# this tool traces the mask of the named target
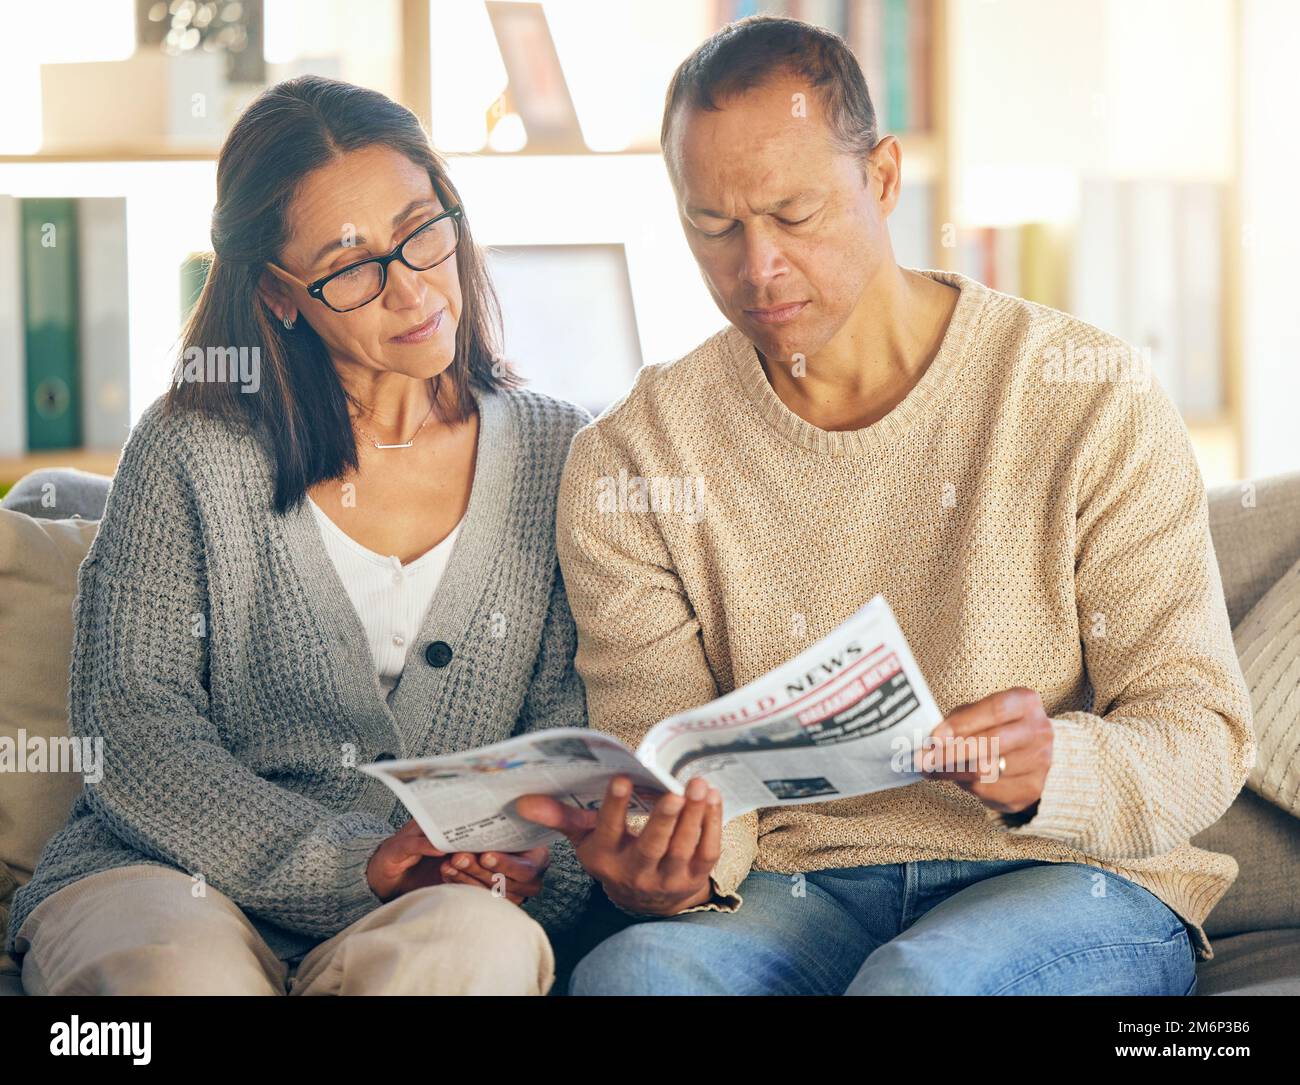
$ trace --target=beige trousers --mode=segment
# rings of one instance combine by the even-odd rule
[[[207,885],[204,896],[194,896],[192,878],[177,869],[140,863],[90,875],[55,892],[33,910],[18,933],[18,948],[28,947],[22,961],[22,982],[27,994],[277,994],[328,995],[377,994],[546,994],[554,981],[554,955],[543,928],[521,908],[483,888],[452,883],[415,890],[391,900],[309,951],[295,968],[278,959],[241,910],[227,896]]]

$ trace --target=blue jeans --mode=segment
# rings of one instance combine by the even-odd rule
[[[1127,879],[1085,864],[1036,861],[942,861],[827,869],[796,876],[753,870],[739,888],[744,904],[733,914],[710,911],[636,920],[589,952],[574,969],[569,992],[575,995],[646,994],[1062,994],[1191,995],[1196,988],[1195,957],[1185,923],[1153,894]]]

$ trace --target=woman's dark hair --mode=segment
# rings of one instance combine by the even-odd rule
[[[795,75],[817,90],[834,140],[842,152],[864,156],[874,149],[879,139],[877,119],[861,67],[847,43],[835,32],[794,19],[769,15],[753,15],[724,26],[703,43],[676,69],[667,91],[661,129],[661,146],[667,152],[669,131],[680,106],[711,111],[719,110],[724,99],[758,88],[779,74]]]
[[[288,237],[287,211],[304,177],[346,152],[384,144],[425,169],[444,208],[460,205],[459,195],[415,114],[378,91],[323,77],[306,74],[268,87],[234,124],[220,152],[211,234],[214,253],[203,289],[181,335],[183,358],[192,350],[260,347],[260,388],[250,395],[231,380],[174,380],[164,402],[167,410],[196,409],[250,429],[264,442],[275,465],[274,509],[282,513],[300,503],[309,487],[357,468],[358,460],[346,393],[322,340],[304,319],[286,330],[256,292],[267,262],[276,262]],[[464,421],[472,412],[471,387],[485,392],[514,387],[519,380],[499,357],[500,315],[498,300],[464,215],[455,259],[463,301],[452,363],[436,387],[435,409],[444,422]]]

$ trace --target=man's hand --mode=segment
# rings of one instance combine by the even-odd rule
[[[1053,729],[1038,692],[1024,687],[994,693],[976,702],[958,707],[932,732],[930,742],[921,756],[923,774],[930,778],[953,780],[994,810],[1005,813],[1019,813],[1035,806],[1041,797],[1052,759]],[[1005,758],[1005,768],[999,771],[999,758]]]
[[[640,835],[629,833],[626,821],[633,781],[624,775],[611,780],[599,811],[578,810],[542,794],[519,797],[515,809],[525,818],[559,830],[569,838],[582,865],[601,884],[612,901],[631,912],[668,916],[711,899],[710,875],[721,851],[722,809],[721,794],[700,778],[689,781],[685,797],[669,794],[660,797]]]
[[[490,890],[495,886],[494,878],[505,878],[500,883],[505,897],[513,903],[521,905],[525,898],[535,896],[541,892],[544,873],[550,864],[549,847],[543,846],[519,853],[497,852],[474,853],[458,852],[448,856],[440,868],[443,884],[454,883],[481,885]]]

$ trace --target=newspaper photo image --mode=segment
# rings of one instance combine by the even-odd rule
[[[583,728],[557,728],[518,737],[475,750],[441,757],[379,762],[359,766],[394,790],[433,844],[445,851],[521,851],[560,839],[560,833],[515,814],[513,802],[524,794],[546,794],[577,808],[598,809],[610,779],[623,773],[634,781],[629,813],[648,813],[659,796],[667,792],[682,794],[690,780],[700,775],[722,793],[724,822],[760,807],[826,802],[913,783],[923,778],[915,769],[915,755],[943,718],[886,600],[878,594],[821,640],[776,669],[715,700],[656,723],[634,753],[611,736]]]

